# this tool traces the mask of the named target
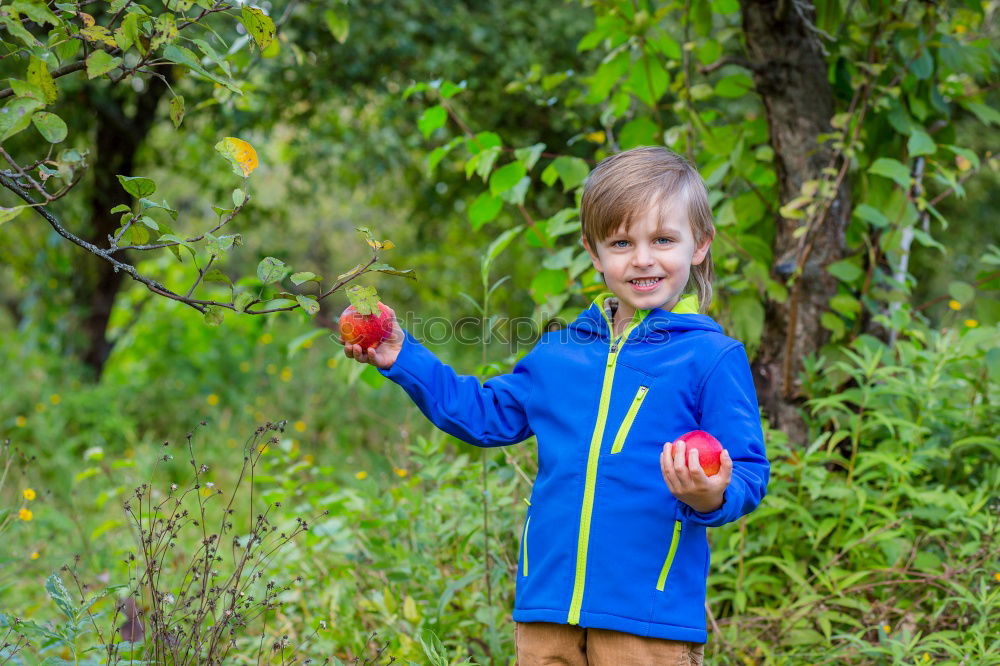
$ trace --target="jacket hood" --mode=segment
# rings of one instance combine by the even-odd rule
[[[629,341],[649,339],[665,333],[701,330],[723,333],[722,327],[709,316],[695,313],[696,300],[693,305],[686,297],[671,311],[655,308],[651,310],[637,310],[635,317],[641,318],[641,322],[628,336]],[[596,336],[604,340],[610,340],[611,331],[607,314],[604,309],[607,299],[614,297],[611,293],[603,293],[568,326],[575,331]]]

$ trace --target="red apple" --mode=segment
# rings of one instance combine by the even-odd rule
[[[699,453],[699,462],[706,476],[712,476],[718,473],[721,465],[720,458],[723,448],[721,444],[714,436],[703,430],[693,430],[676,438],[674,442],[681,441],[685,442],[687,452],[695,448]]]
[[[340,336],[346,344],[360,344],[363,350],[376,348],[391,335],[393,329],[394,311],[382,302],[378,302],[379,314],[360,314],[354,304],[350,305],[344,310],[339,319]]]

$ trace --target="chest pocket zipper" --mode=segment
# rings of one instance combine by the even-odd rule
[[[637,412],[648,392],[648,386],[640,386],[637,391],[633,400],[617,433],[611,450],[611,454],[615,454],[621,451]]]

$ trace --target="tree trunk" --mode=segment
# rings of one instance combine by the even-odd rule
[[[120,203],[131,203],[117,179],[118,174],[132,176],[135,156],[153,124],[158,104],[168,87],[155,76],[148,81],[148,87],[129,104],[122,97],[110,97],[107,91],[91,91],[90,102],[96,113],[96,153],[90,160],[93,179],[90,201],[90,230],[82,237],[100,247],[108,247],[108,237],[118,229],[120,215],[110,215],[109,210]],[[74,288],[74,299],[79,309],[79,318],[84,344],[79,353],[80,358],[91,371],[94,381],[99,380],[115,343],[107,337],[107,329],[114,302],[126,276],[114,270],[110,264],[88,253],[78,253],[74,259],[77,278]],[[125,108],[134,107],[132,115],[127,115]]]
[[[752,64],[756,89],[762,99],[767,118],[783,204],[800,194],[803,182],[822,178],[821,169],[833,166],[834,154],[828,144],[819,144],[818,135],[833,131],[830,122],[834,112],[834,97],[827,75],[827,64],[813,26],[816,11],[807,0],[741,0],[744,33]],[[803,221],[777,218],[772,277],[784,282],[800,263],[803,268],[784,303],[769,300],[765,309],[765,335],[754,365],[755,380],[762,405],[772,424],[788,433],[792,441],[806,442],[807,433],[799,409],[801,400],[799,375],[803,357],[817,352],[827,338],[827,331],[820,326],[820,317],[837,288],[837,281],[824,268],[845,255],[845,232],[850,214],[849,188],[842,183],[826,216],[804,248],[793,234]]]

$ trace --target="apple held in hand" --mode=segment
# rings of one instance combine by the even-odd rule
[[[393,310],[378,300],[374,293],[374,289],[355,287],[347,291],[352,302],[343,312],[339,319],[340,334],[345,344],[358,344],[365,350],[378,347],[381,342],[389,337],[393,331],[394,314]]]
[[[720,458],[723,448],[721,444],[714,436],[703,430],[693,430],[675,439],[686,443],[687,452],[695,448],[699,453],[699,462],[706,476],[714,476],[720,471]]]

